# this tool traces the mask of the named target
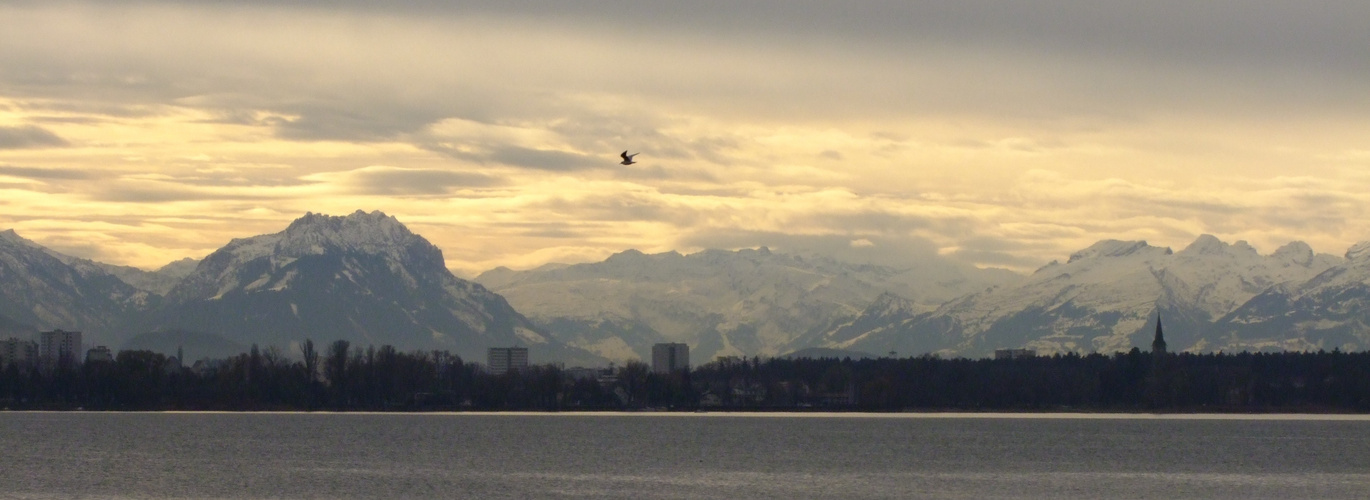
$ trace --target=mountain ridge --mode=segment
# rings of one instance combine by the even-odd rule
[[[280,232],[235,239],[199,261],[185,259],[151,272],[67,256],[19,236],[13,229],[0,231],[0,317],[11,332],[59,328],[85,330],[88,340],[116,346],[126,340],[175,338],[158,332],[201,332],[238,344],[262,343],[289,348],[307,336],[318,342],[341,339],[358,344],[391,344],[403,348],[450,348],[471,359],[483,359],[483,347],[518,344],[538,347],[551,360],[648,359],[653,342],[687,342],[696,361],[719,355],[770,356],[812,349],[983,357],[997,348],[1033,348],[1042,353],[1116,351],[1148,347],[1156,314],[1164,315],[1172,351],[1362,349],[1370,345],[1370,269],[1370,242],[1356,243],[1341,256],[1320,253],[1296,240],[1265,256],[1243,240],[1229,243],[1205,233],[1177,252],[1142,241],[1102,240],[1022,277],[933,261],[908,269],[844,262],[826,256],[779,253],[766,248],[648,254],[629,248],[600,262],[544,265],[531,270],[490,269],[468,282],[447,271],[441,250],[388,214],[358,210],[343,217],[307,212]]]
[[[1325,254],[1315,254],[1302,242],[1289,243],[1270,255],[1261,255],[1243,240],[1229,245],[1210,235],[1202,235],[1181,252],[1136,241],[1104,240],[1073,254],[1065,264],[1055,262],[1041,268],[1016,285],[975,293],[951,301],[932,312],[917,316],[871,313],[854,321],[869,326],[865,332],[832,330],[819,345],[877,352],[893,351],[985,356],[997,348],[1032,348],[1045,353],[1118,351],[1147,346],[1157,313],[1164,315],[1172,333],[1167,335],[1173,350],[1237,349],[1265,344],[1222,339],[1223,319],[1263,294],[1282,285],[1327,278],[1326,273],[1350,261]],[[1351,281],[1370,279],[1370,266]],[[1269,337],[1274,333],[1246,331],[1248,336]]]
[[[234,342],[291,345],[309,337],[324,341],[339,339],[359,344],[391,344],[403,349],[449,349],[468,359],[481,360],[489,346],[536,345],[534,358],[597,362],[593,355],[563,345],[533,325],[500,297],[477,283],[457,278],[445,267],[442,251],[395,219],[378,211],[367,213],[359,210],[345,217],[308,213],[278,233],[235,239],[202,260],[192,272],[167,293],[166,306],[129,325],[132,332],[177,329],[217,333]]]

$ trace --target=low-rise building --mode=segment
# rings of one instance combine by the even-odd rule
[[[25,371],[32,368],[35,364],[38,356],[38,344],[30,340],[15,338],[11,338],[4,340],[0,340],[0,369],[5,369],[12,364]]]
[[[99,362],[112,362],[114,359],[113,354],[109,348],[105,346],[98,346],[91,349],[86,352],[85,363]]]
[[[997,349],[994,353],[995,359],[1010,359],[1031,358],[1036,356],[1036,351],[1032,349]]]

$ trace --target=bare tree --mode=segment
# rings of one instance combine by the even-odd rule
[[[316,376],[319,364],[319,353],[317,352],[311,339],[306,339],[300,347],[306,373],[307,381],[312,385],[316,380]]]

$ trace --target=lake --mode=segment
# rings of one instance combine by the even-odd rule
[[[1097,498],[1140,499],[1370,499],[1370,418],[1355,416],[1152,416],[1145,415],[815,414],[441,414],[0,412],[0,497],[26,499],[68,498],[107,499],[227,499],[304,498],[339,499],[444,498],[800,499],[811,498],[1016,499]]]

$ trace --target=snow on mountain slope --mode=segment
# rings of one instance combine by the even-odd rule
[[[836,330],[828,333],[824,346],[882,352],[893,350],[910,354],[929,352],[965,355],[986,355],[996,348],[1025,347],[1044,352],[1104,352],[1124,350],[1149,343],[1148,330],[1159,310],[1176,333],[1167,335],[1173,350],[1202,349],[1213,343],[1203,337],[1204,328],[1276,284],[1306,280],[1341,260],[1327,255],[1315,255],[1303,243],[1293,243],[1268,256],[1262,256],[1244,242],[1228,245],[1206,234],[1179,253],[1138,242],[1105,240],[1072,255],[1066,264],[1054,262],[1042,268],[1017,285],[1001,287],[953,300],[931,313],[910,317],[904,315],[885,320],[878,317],[860,318],[855,322],[879,326],[880,332],[860,333]]]
[[[1370,241],[1355,244],[1346,252],[1345,259],[1306,281],[1286,283],[1269,288],[1217,322],[1214,348],[1254,350],[1294,350],[1341,349],[1345,351],[1357,351],[1370,348]]]
[[[168,264],[154,271],[149,272],[138,268],[93,262],[97,266],[136,288],[160,295],[165,295],[183,279],[193,272],[199,261],[191,258],[185,258]]]
[[[488,347],[519,345],[530,346],[533,360],[593,363],[601,360],[550,338],[507,304],[504,298],[477,284],[454,277],[447,269],[440,250],[384,213],[358,211],[343,218],[309,213],[279,233],[237,239],[202,260],[192,272],[167,294],[166,307],[127,328],[129,335],[166,328],[217,333],[237,343],[287,346],[310,337],[317,342],[347,340],[360,345],[392,345],[399,349],[449,349],[468,359],[482,360]]]
[[[21,237],[11,229],[0,233],[0,315],[8,317],[11,321],[42,330],[62,329],[83,331],[90,342],[103,341],[115,324],[127,315],[147,307],[151,298],[147,292],[138,290],[104,271],[89,261],[79,260],[69,264],[59,258],[60,254]]]
[[[547,267],[529,271],[492,270],[476,278],[507,297],[518,309],[568,342],[614,359],[647,358],[652,343],[668,341],[690,344],[693,359],[709,360],[718,355],[775,355],[795,349],[795,341],[822,331],[836,321],[855,315],[887,290],[926,300],[917,306],[928,310],[950,297],[1002,280],[1007,275],[990,271],[979,273],[949,266],[946,270],[902,270],[877,266],[849,264],[826,258],[774,253],[765,248],[734,251],[708,250],[686,256],[675,252],[649,255],[630,249],[598,263]],[[941,282],[924,279],[934,274]]]
[[[1177,253],[1163,271],[1166,277],[1176,279],[1164,282],[1177,296],[1173,299],[1178,303],[1192,304],[1215,319],[1229,312],[1275,284],[1305,280],[1333,266],[1341,260],[1331,255],[1316,255],[1304,242],[1294,242],[1284,246],[1268,257],[1259,255],[1255,249],[1242,240],[1229,246],[1210,235],[1203,235],[1187,248]]]

